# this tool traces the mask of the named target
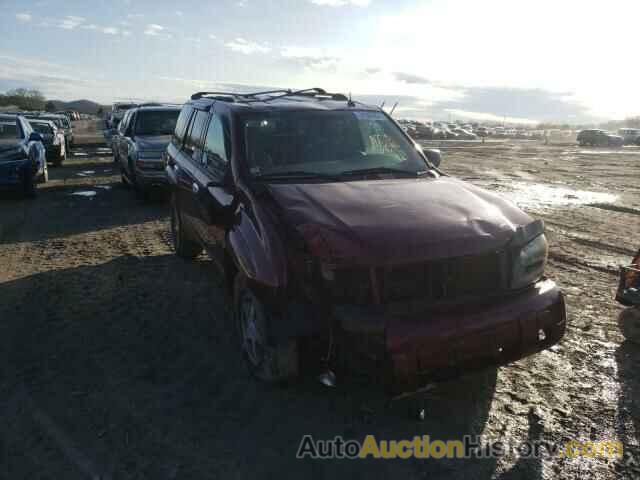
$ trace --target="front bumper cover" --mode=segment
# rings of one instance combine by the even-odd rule
[[[455,377],[469,371],[495,365],[503,365],[546,349],[560,341],[566,330],[566,315],[564,297],[554,282],[544,279],[525,291],[506,297],[499,297],[478,303],[466,303],[435,308],[426,312],[400,315],[368,312],[353,308],[336,308],[335,312],[342,327],[348,335],[365,338],[380,337],[387,372],[376,372],[386,377],[384,381],[396,393],[415,391],[430,381]]]

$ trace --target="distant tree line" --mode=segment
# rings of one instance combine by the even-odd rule
[[[10,90],[3,94],[0,94],[0,107],[5,106],[15,106],[22,110],[44,110],[46,106],[50,108],[53,107],[55,110],[55,105],[51,102],[47,102],[45,97],[40,91],[35,89],[18,88],[16,89]]]

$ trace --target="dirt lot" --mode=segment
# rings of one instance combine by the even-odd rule
[[[384,408],[377,397],[351,388],[327,391],[310,380],[287,388],[267,388],[253,381],[242,366],[225,310],[220,280],[206,258],[188,264],[171,254],[166,202],[139,203],[122,185],[94,122],[77,122],[78,144],[65,167],[50,170],[51,179],[34,201],[0,197],[0,479],[37,478],[456,478],[612,478],[640,476],[640,374],[640,348],[624,343],[615,325],[620,308],[613,301],[617,265],[626,262],[640,245],[640,150],[633,148],[611,151],[549,146],[526,142],[474,144],[444,147],[444,170],[510,197],[547,224],[551,245],[549,276],[557,280],[568,295],[569,329],[564,341],[549,351],[505,367],[442,384],[424,396],[427,416],[422,423],[405,416],[407,401]],[[294,459],[303,434],[326,440],[338,435],[361,440],[367,433],[394,440],[429,434],[432,438],[457,439],[466,434],[481,435],[483,443],[498,440],[514,448],[526,441],[621,440],[638,463],[600,458],[523,457],[512,451],[498,459],[439,460],[315,461]],[[97,192],[92,197],[71,194],[83,191]]]

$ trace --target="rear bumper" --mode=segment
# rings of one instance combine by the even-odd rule
[[[397,316],[381,314],[359,318],[342,310],[339,315],[342,326],[348,333],[357,335],[381,335],[387,369],[385,383],[391,382],[392,390],[397,393],[414,391],[430,381],[454,377],[469,371],[493,365],[502,365],[541,351],[555,344],[563,337],[566,327],[566,317],[564,297],[553,281],[543,280],[528,290],[509,297],[503,297],[478,304],[464,304],[437,309],[419,314]]]
[[[145,188],[158,187],[167,187],[169,184],[166,172],[163,170],[142,170],[136,167],[136,179],[139,184]]]
[[[47,158],[56,158],[61,156],[61,152],[62,150],[60,145],[50,145],[45,147],[46,155]]]

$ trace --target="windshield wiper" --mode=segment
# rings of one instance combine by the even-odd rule
[[[375,167],[373,168],[367,168],[344,171],[339,174],[342,176],[360,175],[375,174],[388,174],[401,175],[411,177],[418,177],[426,174],[429,171],[411,171],[389,167]]]
[[[316,172],[300,171],[294,171],[274,172],[274,173],[255,175],[256,180],[276,180],[299,179],[316,179],[323,180],[338,181],[339,177],[335,175],[325,174]]]

